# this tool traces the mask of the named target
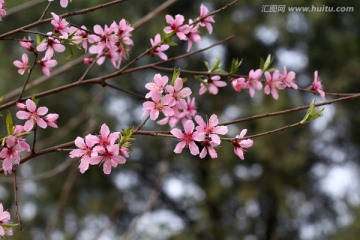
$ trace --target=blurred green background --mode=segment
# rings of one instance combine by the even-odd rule
[[[23,224],[23,233],[15,228],[13,239],[103,239],[171,239],[175,240],[202,239],[286,240],[291,239],[357,239],[360,234],[359,122],[359,100],[326,106],[323,117],[307,125],[255,139],[243,162],[236,157],[230,144],[224,142],[218,150],[219,159],[201,159],[191,156],[186,149],[180,156],[173,153],[176,141],[153,137],[137,137],[127,163],[114,169],[110,176],[104,175],[101,168],[93,165],[84,175],[77,171],[79,160],[69,160],[66,152],[49,154],[32,160],[18,167],[18,201]],[[192,48],[199,49],[232,35],[236,36],[234,40],[200,54],[164,66],[206,71],[204,60],[213,63],[216,57],[221,59],[223,69],[229,70],[232,58],[244,59],[239,72],[246,75],[251,69],[259,68],[259,60],[271,53],[275,58],[274,65],[281,70],[285,66],[296,72],[298,86],[305,88],[311,84],[314,70],[318,70],[326,92],[360,93],[360,1],[286,1],[274,0],[270,1],[241,1],[215,16],[214,32],[210,37],[204,30],[201,44]],[[73,140],[78,136],[98,132],[102,123],[107,123],[114,132],[141,123],[142,101],[127,94],[95,85],[79,87],[40,99],[40,104],[59,114],[59,130],[50,129],[38,131],[37,150]],[[246,91],[237,94],[229,85],[216,96],[198,95],[199,83],[190,75],[183,74],[197,99],[197,112],[204,117],[216,113],[222,122],[258,114],[282,110],[310,103],[314,95],[293,90],[282,91],[277,101],[259,91],[252,100]],[[131,60],[150,46],[149,38],[160,32],[165,25],[165,14],[183,14],[187,19],[198,16],[201,2],[214,11],[230,1],[200,1],[180,0],[133,32],[134,47],[130,56]],[[82,15],[71,17],[67,20],[77,26],[84,25],[90,30],[94,24],[107,25],[124,17],[133,24],[165,1],[154,0],[134,0]],[[23,50],[16,41],[4,40],[0,42],[1,62],[1,96],[23,85],[26,77],[18,75],[12,61],[20,59]],[[274,129],[300,120],[306,112],[302,111],[276,117],[262,119],[230,126],[229,136],[233,137],[245,128],[252,134]],[[44,2],[8,16],[0,24],[0,34],[37,20],[48,2]],[[151,81],[154,73],[171,74],[154,70],[146,70],[123,75],[112,80],[121,87],[145,95],[144,83]],[[76,81],[87,67],[81,64],[26,92],[26,96]],[[12,214],[12,220],[16,222],[12,182],[13,176],[0,177],[0,201]],[[288,6],[355,7],[353,12],[290,12]],[[103,3],[99,1],[74,0],[67,9],[61,9],[57,0],[49,10],[59,14]],[[92,70],[87,77],[96,77],[114,71],[109,62]],[[167,52],[169,57],[186,52],[186,43],[180,43]],[[263,7],[285,5],[285,12],[262,12]],[[6,2],[9,10],[28,1],[11,0]],[[31,30],[46,32],[52,29],[51,24],[44,24]],[[148,121],[144,129],[169,130]],[[153,62],[159,59],[146,57],[137,62],[137,66]],[[66,54],[57,54],[58,67],[67,62]],[[22,33],[10,37],[18,40],[27,34]],[[31,81],[42,76],[36,69]],[[74,59],[83,54],[78,50],[74,50]],[[6,134],[4,126],[0,134]],[[3,117],[0,125],[5,126]]]

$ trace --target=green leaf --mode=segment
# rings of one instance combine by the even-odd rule
[[[0,97],[0,103],[4,101],[6,97],[7,96],[4,96]]]
[[[228,74],[228,72],[224,70],[220,69],[215,69],[217,70],[213,71],[213,73],[220,74]]]
[[[10,111],[8,111],[6,118],[6,126],[8,134],[8,135],[12,135],[14,130],[12,117]]]
[[[119,137],[119,146],[122,146],[128,143],[128,142],[135,141],[136,139],[131,137],[133,133],[134,129],[134,127],[132,126],[127,129],[122,129],[122,133]]]
[[[319,110],[316,108],[315,107],[315,98],[311,103],[307,112],[302,121],[300,121],[300,124],[304,124],[314,120],[322,116],[325,108],[323,108]]]
[[[263,72],[267,71],[272,63],[273,62],[273,58],[272,58],[271,54],[269,54],[265,61],[261,58],[260,63],[260,70],[261,68]]]
[[[72,48],[67,44],[65,45],[67,50],[68,50],[69,54],[66,58],[66,60],[71,60],[73,58],[74,54]]]
[[[31,100],[36,104],[34,105],[38,105],[38,99],[34,96],[36,95],[32,95]]]
[[[241,58],[240,62],[238,58],[233,58],[232,61],[230,73],[234,73],[238,71],[239,68],[242,63],[243,60]]]
[[[175,46],[177,46],[177,43],[173,42],[168,42],[167,44],[172,47]]]
[[[208,85],[208,83],[203,80],[202,76],[194,76],[195,80],[201,83],[205,86],[207,87]]]
[[[214,65],[213,65],[209,71],[212,73],[213,72],[218,69],[219,69],[219,66],[221,62],[219,58],[216,58]]]
[[[174,86],[175,82],[176,79],[180,77],[180,73],[181,73],[180,69],[175,69],[174,67],[174,71],[172,77],[171,85]]]
[[[204,63],[206,67],[208,70],[209,72],[210,70],[209,63],[206,61],[204,61]]]

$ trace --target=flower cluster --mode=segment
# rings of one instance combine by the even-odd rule
[[[46,107],[37,107],[34,101],[30,99],[29,99],[24,103],[17,103],[17,106],[19,110],[16,114],[17,118],[23,120],[27,120],[24,126],[23,127],[25,132],[31,131],[34,127],[35,124],[41,128],[45,129],[46,127],[58,128],[56,121],[58,119],[59,115],[55,113],[46,114],[48,113],[48,108]]]
[[[11,227],[10,227],[8,223],[10,220],[10,213],[8,211],[4,211],[2,203],[0,203],[0,236],[2,237],[6,235],[8,236],[12,236],[13,235],[13,231]]]
[[[23,137],[21,137],[21,133],[22,133],[26,132],[22,126],[18,125],[16,126],[15,126],[13,134],[6,137],[3,141],[2,149],[1,150],[0,154],[0,158],[2,161],[2,166],[5,175],[12,172],[12,169],[13,165],[19,165],[20,163],[20,154],[25,151],[29,152],[30,150],[30,146],[28,145]]]
[[[174,17],[166,14],[166,21],[168,25],[162,30],[167,34],[171,34],[169,35],[175,34],[180,40],[187,41],[188,43],[187,51],[190,51],[193,43],[201,43],[201,38],[199,32],[199,27],[206,27],[210,35],[212,32],[212,26],[211,24],[215,22],[212,16],[208,16],[208,11],[207,7],[201,4],[200,9],[200,14],[195,20],[189,19],[188,24],[184,24],[185,19],[183,15],[179,14]]]
[[[272,96],[276,101],[279,97],[278,90],[282,90],[288,88],[299,89],[295,81],[295,72],[291,71],[288,73],[285,66],[283,73],[276,69],[272,75],[269,71],[265,71],[265,82],[264,93]],[[248,89],[250,96],[254,98],[255,90],[261,90],[263,87],[263,83],[261,79],[263,73],[261,69],[256,70],[251,70],[247,78],[242,77],[236,78],[231,79],[232,85],[235,91],[239,92],[243,89]],[[323,91],[321,83],[318,78],[317,71],[315,71],[313,84],[309,88],[311,91],[316,91],[323,99],[325,95]]]
[[[183,87],[183,79],[178,77],[174,80],[174,85],[168,85],[169,80],[167,76],[162,76],[159,74],[155,74],[154,81],[145,85],[145,88],[149,90],[145,97],[150,99],[152,101],[148,101],[143,104],[143,118],[146,114],[150,113],[150,119],[154,120],[158,119],[160,112],[166,117],[157,122],[161,125],[169,124],[171,128],[174,127],[178,121],[182,121],[183,123],[187,120],[192,118],[196,114],[195,105],[195,100],[190,98],[190,96],[192,93],[191,89],[187,87]]]
[[[99,25],[95,25],[93,29],[95,34],[89,34],[87,37],[89,43],[94,44],[89,48],[89,52],[98,56],[96,62],[100,65],[104,62],[107,57],[111,62],[115,68],[119,68],[122,60],[127,58],[130,49],[133,44],[131,37],[131,32],[133,31],[133,27],[123,18],[119,23],[114,22],[109,26],[105,25],[103,28]],[[83,32],[79,34],[85,34]]]
[[[89,165],[94,165],[103,164],[103,172],[106,174],[110,174],[113,168],[117,167],[119,163],[120,164],[124,164],[126,162],[126,158],[129,157],[129,150],[127,144],[124,144],[120,146],[120,142],[116,143],[117,140],[121,140],[122,135],[118,132],[111,133],[108,126],[104,123],[101,127],[99,135],[92,135],[90,134],[84,137],[86,138],[77,137],[75,141],[75,145],[79,148],[70,152],[70,158],[80,158],[80,162],[79,169],[82,174],[89,169]]]
[[[127,58],[130,49],[133,44],[131,37],[131,33],[133,29],[127,21],[123,19],[118,23],[114,22],[109,26],[105,25],[104,27],[97,25],[94,26],[94,34],[88,34],[88,29],[84,26],[79,27],[71,26],[69,22],[52,12],[52,16],[51,25],[53,26],[53,30],[47,33],[45,38],[35,47],[33,45],[33,40],[29,37],[20,41],[20,45],[31,52],[44,52],[44,56],[37,63],[41,68],[44,75],[49,76],[51,69],[57,65],[57,61],[53,58],[56,53],[63,53],[66,49],[66,45],[76,45],[81,46],[84,50],[96,55],[96,61],[100,66],[108,57],[115,68],[119,68],[122,60]],[[30,70],[29,62],[27,54],[23,53],[21,62],[19,59],[12,63],[19,69],[18,71],[21,75]],[[68,1],[60,1],[62,7],[67,6]],[[83,62],[88,63],[93,61],[93,59],[86,58]],[[89,43],[92,45],[88,48]]]

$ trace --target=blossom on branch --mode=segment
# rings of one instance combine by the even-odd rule
[[[205,135],[203,132],[195,131],[194,133],[194,130],[195,126],[193,121],[191,120],[187,120],[184,125],[184,134],[180,129],[176,128],[175,128],[170,131],[172,135],[182,140],[176,145],[176,146],[174,150],[175,153],[181,153],[183,149],[187,146],[188,146],[191,154],[194,155],[198,155],[199,153],[199,149],[195,142],[196,141],[200,142],[204,140],[205,140]]]
[[[163,52],[169,49],[169,45],[167,44],[161,44],[161,38],[160,34],[158,34],[153,38],[155,39],[150,39],[150,41],[152,48],[150,52],[150,55],[153,56],[158,56],[163,60],[167,60],[168,58],[166,54],[164,53]]]
[[[190,30],[190,29],[188,25],[183,25],[184,20],[184,16],[179,14],[175,16],[175,18],[169,15],[166,15],[166,22],[170,25],[166,27],[165,26],[164,31],[165,33],[170,34],[174,32],[176,33],[177,37],[181,40],[187,40],[187,38],[186,33],[187,35]]]
[[[20,140],[21,141],[17,140],[17,137],[16,137],[12,135],[6,137],[5,145],[3,147],[0,153],[0,157],[3,161],[2,166],[5,175],[12,172],[12,169],[13,165],[17,165],[20,164],[20,153],[24,151],[30,151],[30,146],[26,143],[24,139]]]
[[[13,235],[13,231],[11,227],[5,226],[10,220],[10,213],[8,211],[4,211],[3,205],[4,204],[0,203],[0,236],[2,237],[6,235],[11,236]]]
[[[49,114],[45,116],[48,112],[48,108],[46,107],[39,107],[38,109],[34,101],[30,99],[29,99],[27,100],[26,100],[25,104],[21,103],[17,103],[17,107],[21,110],[16,113],[17,118],[23,120],[27,120],[25,123],[24,127],[24,131],[28,132],[32,130],[35,124],[41,128],[47,128],[47,126],[54,127],[52,128],[57,128],[57,124],[56,126],[55,121],[58,117],[58,114]]]
[[[46,76],[50,76],[50,70],[57,65],[57,61],[52,59],[48,60],[50,59],[43,58],[42,60],[37,62],[41,67],[42,69],[43,74]]]
[[[276,101],[279,97],[277,90],[283,90],[286,86],[283,82],[279,80],[280,74],[278,70],[275,70],[272,76],[271,75],[267,70],[264,74],[266,79],[266,85],[264,89],[264,93],[268,95],[271,93],[272,96]]]
[[[203,81],[205,83],[201,83],[200,86],[199,93],[200,95],[204,94],[208,89],[209,93],[214,95],[218,94],[219,89],[217,88],[222,87],[224,87],[228,84],[224,81],[221,81],[221,77],[219,75],[215,75],[213,76],[208,76],[206,80],[205,78]]]
[[[253,144],[253,140],[249,139],[243,139],[247,132],[247,129],[243,129],[240,133],[240,134],[236,136],[235,140],[232,141],[232,143],[234,147],[234,153],[242,160],[244,160],[244,152],[245,152],[247,148],[251,147]]]
[[[200,20],[200,26],[202,27],[206,27],[207,30],[209,34],[212,34],[213,28],[211,24],[215,22],[213,16],[205,16],[208,15],[208,11],[207,7],[203,4],[201,4],[200,9],[200,16],[198,17]]]
[[[309,89],[312,91],[316,91],[320,96],[320,97],[324,99],[325,97],[325,92],[323,91],[323,87],[321,82],[318,76],[318,71],[315,71],[314,74],[314,79],[312,84]]]
[[[28,58],[27,54],[23,53],[22,56],[22,61],[17,60],[13,61],[14,67],[15,65],[18,69],[19,67],[18,72],[21,75],[23,75],[27,70],[28,74],[30,72],[30,68],[28,60]]]
[[[121,141],[122,137],[119,132],[110,132],[109,128],[106,124],[102,124],[100,132],[100,135],[87,135],[85,138],[77,137],[74,142],[78,149],[75,149],[70,152],[70,158],[80,158],[80,162],[79,169],[82,174],[87,171],[90,165],[94,165],[103,164],[103,170],[104,174],[110,174],[112,169],[118,166],[118,164],[124,164],[126,161],[126,157],[129,157],[129,150],[130,142],[126,142],[121,145],[115,141],[117,140]]]

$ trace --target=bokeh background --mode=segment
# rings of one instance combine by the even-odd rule
[[[202,239],[252,240],[299,239],[357,239],[360,234],[359,122],[359,99],[326,106],[323,117],[307,125],[255,139],[255,144],[247,153],[244,162],[236,157],[230,144],[224,143],[218,151],[219,159],[198,159],[185,151],[180,156],[173,153],[176,141],[153,137],[137,137],[127,163],[113,170],[112,175],[104,175],[101,168],[93,166],[83,175],[78,170],[78,160],[68,159],[68,153],[52,153],[32,160],[18,167],[18,200],[24,230],[15,229],[13,239],[87,239],[145,239],[171,239],[175,240]],[[244,59],[239,74],[246,74],[252,69],[258,68],[260,60],[270,54],[274,55],[274,66],[282,70],[283,65],[296,72],[298,86],[305,88],[311,84],[314,70],[318,70],[326,92],[355,93],[360,91],[360,1],[287,1],[275,0],[270,1],[241,1],[215,16],[214,33],[210,36],[203,30],[202,43],[192,49],[200,49],[234,34],[236,39],[205,52],[163,66],[206,71],[204,60],[213,63],[216,57],[221,59],[223,69],[229,70],[232,58]],[[102,123],[107,123],[115,132],[141,123],[142,101],[124,93],[99,86],[83,86],[40,99],[40,105],[45,105],[53,112],[60,113],[59,130],[38,131],[37,150],[73,140],[78,136],[98,132]],[[229,85],[216,96],[198,95],[199,83],[190,75],[183,74],[196,97],[198,113],[207,117],[216,112],[222,122],[258,114],[282,110],[310,103],[316,95],[292,90],[282,91],[277,101],[259,91],[252,100],[246,91],[237,94]],[[160,32],[165,25],[165,14],[183,14],[187,19],[198,16],[201,2],[214,11],[230,2],[221,0],[212,1],[180,0],[133,32],[134,46],[129,59],[138,55],[150,46],[149,38]],[[108,8],[69,18],[70,23],[84,25],[91,29],[94,24],[110,24],[124,17],[133,24],[165,1],[155,0],[131,0]],[[0,95],[5,95],[23,85],[25,77],[18,75],[12,61],[20,58],[23,51],[16,40],[0,40],[1,62]],[[304,111],[229,126],[229,135],[233,137],[246,127],[251,135],[301,120],[305,113]],[[7,2],[9,14],[0,24],[0,34],[37,20],[47,1],[11,14],[11,10],[27,1],[13,0]],[[172,74],[156,70],[146,70],[123,75],[111,81],[121,87],[145,95],[144,84],[150,81],[155,73]],[[25,93],[29,95],[76,81],[87,67],[79,63]],[[12,220],[16,222],[13,194],[12,176],[0,176],[0,200],[12,214]],[[353,12],[290,12],[288,7],[294,6],[313,7],[354,7]],[[99,4],[104,1],[74,0],[67,9],[62,9],[56,1],[50,9],[58,14]],[[90,70],[89,77],[96,77],[114,71],[113,67],[108,63]],[[180,43],[168,51],[168,57],[186,52],[186,44]],[[285,5],[285,12],[261,12],[265,5]],[[149,121],[143,129],[169,130]],[[31,30],[46,32],[52,29],[50,24],[44,24]],[[146,57],[137,62],[138,66],[159,60]],[[60,66],[68,61],[67,54],[57,55]],[[37,69],[31,81],[35,82],[42,76]],[[75,49],[72,62],[84,53]],[[21,33],[11,37],[18,40],[27,34]],[[0,134],[6,134],[3,127]]]

